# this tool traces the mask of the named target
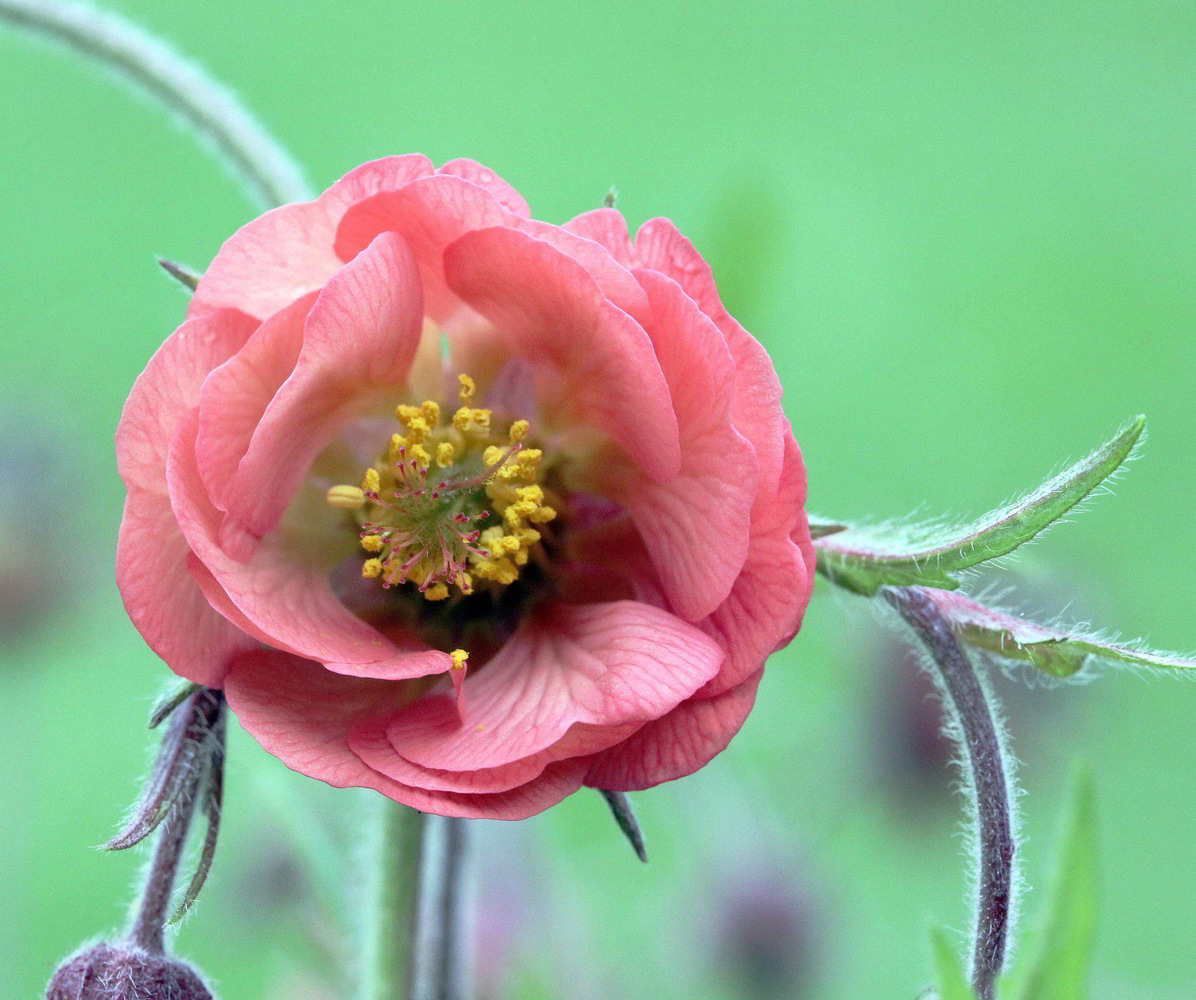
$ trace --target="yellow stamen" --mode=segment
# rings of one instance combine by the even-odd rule
[[[455,449],[453,443],[446,441],[442,441],[437,445],[436,460],[437,466],[441,468],[447,467],[453,464],[455,456]]]
[[[462,649],[455,649],[450,654],[452,661],[452,669],[459,670],[464,669],[469,656],[468,652]]]
[[[473,397],[476,388],[474,381],[469,375],[463,373],[458,376],[460,387],[459,395],[461,400],[465,401]]]
[[[513,443],[521,441],[525,439],[530,428],[530,422],[522,419],[514,421],[510,426],[509,431],[509,440]]]
[[[440,414],[440,406],[435,400],[425,400],[420,407],[423,417],[431,428],[439,424]]]
[[[362,568],[362,576],[366,578],[376,578],[380,576],[383,570],[382,561],[377,558],[371,558],[364,562]]]
[[[362,548],[367,552],[376,553],[381,551],[383,547],[383,541],[380,536],[373,534],[362,536],[360,544]]]
[[[365,502],[365,497],[362,489],[349,485],[342,484],[329,488],[326,493],[326,501],[329,505],[339,508],[350,510],[357,509],[363,506]]]
[[[540,524],[549,522],[557,517],[557,512],[554,508],[546,506],[540,506],[527,519],[533,523]]]
[[[447,599],[449,592],[447,585],[442,582],[439,582],[427,588],[423,593],[424,598],[431,601],[438,601]]]
[[[362,489],[365,492],[370,492],[377,493],[380,488],[380,475],[377,469],[373,468],[368,468],[364,475]]]

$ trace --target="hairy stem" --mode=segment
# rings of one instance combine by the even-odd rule
[[[367,944],[363,1000],[407,1000],[410,994],[417,914],[420,891],[420,864],[424,829],[427,818],[424,814],[380,796],[377,805],[378,838],[373,886],[375,897],[365,928],[371,937]]]
[[[468,821],[457,818],[430,816],[425,827],[421,879],[421,897],[413,969],[411,1000],[467,1000],[470,994],[470,955],[468,945],[471,938],[468,889],[472,882]]]
[[[1015,852],[1010,789],[999,732],[987,692],[950,624],[923,587],[885,588],[882,595],[915,631],[932,658],[958,728],[973,797],[979,843],[978,900],[972,967],[972,986],[979,1000],[993,1000],[996,978],[1004,963],[1013,899],[1013,865]]]
[[[258,203],[266,208],[312,197],[297,165],[280,145],[228,90],[157,38],[124,18],[79,4],[45,0],[0,0],[0,20],[44,35],[134,81],[207,140],[221,159],[246,183]]]
[[[223,725],[224,701],[221,692],[200,688],[175,710],[179,713],[174,722],[179,731],[179,738],[192,747],[180,784],[158,833],[158,838],[129,935],[131,942],[151,954],[163,954],[165,949],[165,927],[172,894],[200,791],[206,779],[208,765],[198,760],[195,748],[200,748]]]

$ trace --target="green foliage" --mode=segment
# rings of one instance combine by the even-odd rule
[[[943,931],[939,927],[931,930],[931,939],[938,990],[937,1000],[975,1000],[975,996],[968,983],[960,961]]]
[[[954,574],[1005,555],[1034,538],[1095,490],[1119,468],[1133,450],[1145,427],[1145,417],[1139,416],[1126,425],[1115,437],[1014,504],[995,510],[965,527],[894,532],[891,528],[852,528],[819,538],[818,569],[834,583],[865,596],[873,596],[881,586],[922,586],[954,591],[960,585]]]
[[[957,632],[968,644],[1006,658],[1025,661],[1054,676],[1067,677],[1079,671],[1090,656],[1132,666],[1183,670],[1196,668],[1196,660],[1111,642],[1072,631],[1040,625],[988,607],[957,594],[937,594],[934,600],[953,624]]]
[[[1098,912],[1097,851],[1095,833],[1095,798],[1091,773],[1085,770],[1077,775],[1064,839],[1044,928],[1024,985],[1017,995],[1018,1000],[1083,1000],[1087,995],[1087,982]]]

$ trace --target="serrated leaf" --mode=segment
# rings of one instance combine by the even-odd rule
[[[1097,852],[1095,840],[1095,797],[1091,774],[1084,770],[1077,775],[1062,850],[1054,880],[1050,905],[1043,935],[1019,1000],[1085,1000],[1098,910],[1097,887]]]
[[[1028,662],[1053,676],[1065,678],[1079,672],[1090,657],[1136,666],[1164,669],[1196,670],[1196,659],[1137,648],[1034,623],[1008,613],[992,609],[958,594],[937,593],[932,596],[941,611],[951,622],[959,636],[970,645],[1006,658]]]
[[[975,1000],[975,996],[968,983],[961,964],[945,933],[939,927],[931,930],[931,939],[938,993],[938,1000]]]
[[[1141,415],[1125,426],[1115,437],[1014,504],[995,511],[960,529],[906,529],[901,535],[881,528],[853,528],[817,540],[818,570],[839,586],[870,597],[882,586],[923,586],[952,591],[960,585],[954,574],[1005,555],[1031,540],[1084,499],[1120,467],[1141,437],[1146,420]]]

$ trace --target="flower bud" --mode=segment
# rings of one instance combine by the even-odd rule
[[[54,974],[46,990],[45,1000],[213,1000],[213,996],[196,972],[184,963],[167,956],[150,954],[131,945],[102,943],[84,948],[66,960]]]

